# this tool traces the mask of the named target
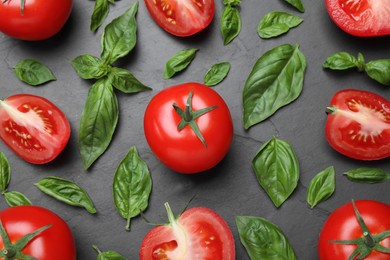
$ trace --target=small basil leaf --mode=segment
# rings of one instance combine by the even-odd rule
[[[10,181],[10,166],[8,160],[5,155],[1,152],[0,153],[0,191],[6,191]]]
[[[223,63],[219,63],[212,65],[212,66],[206,73],[204,77],[204,84],[208,86],[214,86],[218,84],[222,81],[224,80],[224,79],[227,75],[230,69],[230,63],[228,62],[221,62]]]
[[[108,76],[111,83],[115,88],[123,92],[124,93],[135,93],[152,89],[148,87],[143,84],[138,80],[127,70],[115,67],[112,67]]]
[[[27,205],[32,205],[31,201],[23,194],[19,192],[13,191],[11,192],[4,192],[4,194],[3,194],[7,203],[10,207],[16,206]]]
[[[367,63],[366,63],[365,67],[365,71],[369,77],[384,85],[389,86],[390,86],[390,59],[381,59],[379,60],[374,60]]]
[[[317,204],[326,200],[334,193],[335,187],[335,172],[333,167],[331,166],[317,174],[310,182],[309,185],[307,192],[307,201],[310,205],[313,209]]]
[[[262,146],[252,161],[252,165],[259,183],[271,199],[276,207],[278,207],[290,196],[297,186],[299,178],[299,165],[297,157],[293,148],[286,142],[274,137]]]
[[[241,19],[239,11],[236,7],[228,5],[224,7],[221,18],[220,23],[220,29],[223,37],[224,45],[228,44],[238,36],[241,30]]]
[[[138,9],[138,2],[135,2],[130,8],[126,10],[124,14],[115,19],[105,27],[104,31],[102,35],[101,46],[101,57],[107,64],[111,64],[120,58],[125,56],[135,47],[136,43],[137,24],[136,20],[136,16]]]
[[[98,79],[106,75],[108,71],[108,66],[104,64],[102,60],[100,58],[93,56],[89,54],[84,54],[77,57],[73,60],[72,59],[71,64],[74,69],[79,76],[84,79]]]
[[[16,77],[17,75],[18,79],[30,85],[35,86],[40,85],[49,81],[56,80],[56,78],[53,74],[51,70],[46,66],[40,62],[36,60],[32,59],[24,59],[16,64],[14,70],[15,68]]]
[[[106,150],[110,143],[118,121],[119,111],[117,98],[110,83],[107,79],[103,78],[99,80],[90,88],[86,103],[81,116],[80,126],[78,140],[78,144],[83,164],[85,169],[88,169],[99,156]]]
[[[300,17],[284,12],[279,12],[275,11],[267,14],[263,17],[258,26],[258,33],[261,38],[270,38],[278,36],[287,32],[292,28],[297,26],[304,21]]]
[[[97,256],[97,260],[125,260],[127,259],[118,253],[110,250],[110,251],[103,252]]]
[[[197,49],[192,48],[180,51],[172,56],[167,62],[165,66],[163,74],[164,78],[164,79],[168,79],[174,76],[176,73],[181,71],[187,68],[195,57],[195,56]]]
[[[38,188],[44,193],[60,201],[72,206],[82,207],[86,209],[89,213],[93,214],[97,212],[91,200],[85,190],[75,183],[71,181],[59,177],[52,176],[46,177],[42,179],[34,185]]]
[[[360,168],[356,169],[350,170],[344,173],[349,180],[354,182],[365,183],[369,183],[371,184],[384,182],[388,180],[390,180],[390,173],[388,173],[381,169],[375,168]]]
[[[303,13],[305,10],[303,3],[302,4],[301,0],[283,0],[288,3],[294,7],[299,11]]]
[[[92,15],[91,16],[91,20],[90,29],[91,31],[95,31],[101,26],[103,22],[106,18],[110,10],[109,8],[109,4],[108,0],[96,0],[95,3]]]
[[[301,92],[303,87],[304,76],[306,68],[306,58],[300,50],[298,45],[293,46],[285,44],[274,48],[264,54],[258,59],[246,81],[243,92],[243,111],[244,127],[246,129],[264,120],[272,115],[280,108],[288,104],[297,99]]]
[[[152,187],[152,180],[147,165],[139,156],[135,146],[132,146],[126,156],[121,162],[116,171],[113,182],[113,188],[114,202],[117,209],[123,218],[127,220],[126,231],[130,230],[130,219],[137,216],[147,208],[148,202]]]
[[[251,259],[276,259],[295,260],[296,258],[295,254],[291,245],[287,238],[279,228],[279,227],[263,218],[250,216],[236,216],[235,221],[239,234],[241,243],[242,243]]]
[[[346,52],[338,52],[329,56],[323,64],[323,68],[325,68],[333,70],[344,70],[352,68],[357,68],[358,66],[358,60],[352,55]]]

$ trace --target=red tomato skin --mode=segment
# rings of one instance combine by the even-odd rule
[[[76,250],[75,241],[71,231],[66,222],[53,212],[45,208],[37,206],[14,206],[0,211],[0,218],[11,241],[13,243],[25,235],[31,233],[44,226],[48,225],[52,225],[51,227],[41,233],[30,242],[22,251],[22,253],[32,256],[40,260],[76,260]],[[2,239],[0,238],[0,249],[4,246]]]
[[[22,40],[31,41],[46,40],[59,32],[68,19],[71,13],[73,2],[72,0],[29,0],[25,1],[24,14],[21,13],[20,4],[20,0],[9,0],[4,3],[0,3],[0,31],[5,34],[11,37]]]
[[[344,260],[348,258],[357,247],[354,245],[342,245],[329,242],[331,240],[349,240],[362,237],[363,235],[351,202],[338,208],[329,216],[324,225],[320,234],[318,248],[319,260]],[[354,203],[370,231],[373,235],[378,234],[386,230],[390,230],[390,206],[383,203],[371,200],[359,200]],[[390,259],[390,254],[382,253],[373,250],[370,255],[364,260],[386,260]],[[390,248],[390,237],[389,237],[381,241],[381,245]]]
[[[190,174],[202,172],[210,169],[219,163],[226,155],[231,145],[233,133],[233,125],[229,109],[220,95],[211,88],[199,83],[186,83],[164,89],[153,97],[146,108],[144,119],[144,130],[146,139],[151,149],[160,161],[173,170],[180,173]],[[201,116],[195,120],[207,144],[206,148],[188,125],[179,132],[177,128],[181,118],[173,108],[173,103],[176,103],[180,108],[184,109],[189,94],[192,89],[193,93],[193,99],[192,101],[193,111],[207,107],[215,106],[216,104],[217,108]]]

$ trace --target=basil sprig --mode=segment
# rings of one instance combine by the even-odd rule
[[[278,207],[290,196],[297,186],[299,178],[299,162],[294,150],[290,144],[285,141],[273,137],[273,138],[264,144],[257,153],[252,162],[252,166],[255,172],[258,181],[261,186],[266,192],[273,202],[276,207]]]
[[[390,173],[388,173],[381,169],[377,168],[360,168],[356,169],[350,170],[344,173],[344,174],[350,181],[362,183],[367,183],[372,184],[384,182],[390,180]]]
[[[317,204],[326,200],[334,193],[335,187],[335,174],[334,167],[330,166],[316,175],[310,182],[307,192],[307,201],[313,209]]]
[[[295,260],[296,258],[293,248],[287,238],[278,226],[263,218],[251,216],[236,216],[235,220],[238,230],[241,242],[245,248],[248,254],[251,259],[276,259]]]
[[[24,59],[17,63],[14,68],[17,78],[22,81],[28,84],[33,86],[37,86],[45,83],[51,81],[56,80],[56,78],[50,69],[45,65],[39,61],[34,59]]]
[[[240,0],[223,0],[224,6],[222,14],[220,21],[220,29],[223,37],[224,45],[228,44],[238,36],[241,30],[242,25],[241,24],[241,17],[238,9],[241,2]]]
[[[108,15],[110,10],[109,4],[115,4],[115,0],[96,0],[95,3],[91,17],[90,28],[91,31],[96,31],[102,24]]]
[[[305,9],[303,4],[301,0],[283,0],[295,8],[299,11],[303,13],[304,11],[305,13]]]
[[[284,12],[273,11],[268,13],[263,17],[258,26],[257,32],[260,37],[265,39],[279,36],[283,34],[288,32],[290,29],[295,27],[302,23],[303,19],[295,15]]]
[[[280,108],[288,104],[297,99],[301,92],[303,87],[304,76],[306,68],[306,59],[304,55],[299,49],[298,45],[293,46],[286,44],[274,48],[265,53],[258,59],[246,81],[243,91],[243,110],[244,128],[246,129],[264,120],[272,115]]]
[[[168,79],[172,77],[177,73],[184,70],[185,69],[189,66],[195,57],[197,50],[198,49],[191,48],[190,49],[186,49],[178,52],[173,55],[166,63],[163,73],[164,79]]]
[[[92,245],[93,249],[98,253],[97,260],[126,260],[126,258],[121,255],[120,254],[116,252],[111,250],[103,252],[95,245]]]
[[[228,62],[220,62],[222,63],[213,64],[209,70],[206,73],[204,77],[204,84],[208,86],[214,86],[218,84],[224,80],[229,72],[230,68],[230,63]]]

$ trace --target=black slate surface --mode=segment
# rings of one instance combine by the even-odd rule
[[[70,226],[76,239],[78,259],[87,260],[96,258],[96,254],[91,245],[96,244],[103,250],[115,250],[130,259],[138,259],[139,247],[144,236],[152,227],[139,217],[132,220],[132,229],[130,233],[124,231],[125,222],[114,207],[112,195],[112,179],[118,164],[132,145],[136,146],[142,159],[148,164],[153,180],[153,188],[148,209],[144,215],[153,222],[161,222],[167,219],[163,203],[168,201],[175,212],[179,212],[195,193],[195,198],[189,207],[202,206],[208,207],[219,213],[228,223],[235,237],[237,259],[249,259],[239,240],[233,217],[240,215],[262,216],[279,226],[290,240],[298,259],[317,259],[317,239],[322,226],[330,212],[353,199],[370,199],[390,203],[390,184],[363,185],[350,182],[341,174],[346,170],[362,167],[377,167],[390,171],[389,159],[373,162],[365,162],[349,159],[334,151],[327,143],[324,135],[325,109],[334,93],[341,89],[352,88],[368,90],[390,99],[390,89],[376,83],[363,74],[356,72],[337,73],[323,70],[322,64],[328,55],[340,51],[347,51],[356,55],[361,51],[367,60],[390,58],[390,37],[365,39],[353,37],[340,30],[329,18],[323,1],[303,1],[306,9],[305,13],[300,13],[281,0],[267,1],[243,0],[240,9],[243,27],[241,33],[231,44],[224,46],[219,28],[219,21],[222,11],[222,1],[216,1],[216,13],[212,24],[200,34],[187,38],[177,38],[163,31],[152,19],[141,0],[137,17],[138,25],[138,39],[136,49],[116,64],[129,70],[141,81],[154,90],[130,96],[117,92],[120,110],[119,123],[112,142],[107,151],[88,171],[84,172],[77,146],[77,137],[80,118],[91,82],[78,78],[69,62],[80,54],[88,53],[99,57],[102,28],[95,34],[89,31],[89,20],[95,2],[76,0],[69,21],[60,33],[49,40],[38,42],[22,42],[0,34],[0,99],[19,93],[29,93],[46,97],[59,106],[67,116],[71,124],[72,134],[69,143],[61,155],[54,161],[45,165],[33,165],[25,162],[14,154],[1,142],[0,149],[7,157],[11,166],[11,177],[10,190],[23,192],[33,203],[50,209],[62,217]],[[202,82],[204,74],[211,65],[223,61],[230,61],[231,70],[227,78],[214,88],[225,100],[231,111],[234,124],[234,141],[226,157],[217,167],[206,173],[189,176],[173,172],[159,162],[149,148],[143,134],[143,113],[148,102],[158,91],[172,85],[192,81]],[[247,77],[257,59],[265,52],[284,43],[299,44],[308,64],[302,93],[296,101],[280,110],[270,118],[247,131],[243,128],[241,94]],[[257,182],[250,162],[263,143],[273,136],[287,141],[295,148],[301,168],[299,185],[292,195],[278,210]],[[33,184],[42,178],[51,175],[63,177],[77,182],[88,192],[95,204],[98,214],[92,215],[84,210],[63,204],[41,193]],[[259,38],[256,31],[258,23],[265,14],[275,10],[290,12],[303,18],[304,22],[287,34],[277,38],[265,40]],[[31,87],[17,80],[11,68],[23,58],[36,58],[51,68],[58,80],[39,87]],[[306,201],[306,192],[308,184],[315,174],[333,164],[336,171],[336,191],[330,199],[311,210]],[[169,80],[163,80],[162,72],[166,61],[176,52],[190,47],[199,49],[195,59],[186,71]],[[121,0],[114,5],[104,25],[119,15],[135,1]],[[0,197],[0,209],[7,207],[4,199]]]

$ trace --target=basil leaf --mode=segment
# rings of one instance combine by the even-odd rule
[[[241,0],[223,0],[223,3],[224,5],[237,6],[241,4]]]
[[[95,3],[92,15],[91,14],[91,19],[90,30],[92,31],[96,31],[102,24],[108,15],[110,10],[109,8],[109,4],[108,0],[96,0]]]
[[[126,10],[124,14],[115,19],[109,24],[105,28],[102,36],[101,47],[101,57],[107,64],[111,64],[120,58],[125,56],[135,47],[136,43],[136,37],[137,27],[136,16],[138,9],[138,2],[135,2],[130,8]]]
[[[18,79],[30,85],[35,86],[40,85],[49,81],[56,80],[56,78],[53,74],[51,70],[46,66],[40,62],[36,60],[32,59],[24,59],[16,64],[14,70],[15,68],[15,72]]]
[[[243,109],[244,127],[246,129],[264,120],[272,115],[280,108],[294,101],[301,93],[303,86],[304,76],[306,68],[306,58],[300,50],[298,45],[293,46],[285,44],[272,49],[264,54],[258,59],[246,81],[243,93]]]
[[[3,194],[7,203],[10,207],[24,205],[32,205],[31,201],[24,195],[22,193],[14,191],[10,192],[4,192]]]
[[[365,66],[365,70],[368,76],[373,79],[382,84],[388,86],[390,86],[390,59],[381,59],[379,60],[375,60],[368,62]]]
[[[78,144],[83,164],[85,169],[88,169],[99,156],[106,150],[110,143],[116,127],[119,115],[119,111],[117,98],[110,83],[107,79],[99,79],[90,89],[86,103],[81,116],[80,126],[78,140]]]
[[[38,188],[44,193],[56,199],[69,205],[85,208],[89,213],[93,214],[97,213],[93,203],[84,189],[83,189],[75,183],[71,181],[58,177],[53,176],[49,176],[42,179],[34,185]]]
[[[5,153],[0,152],[0,190],[2,191],[6,191],[10,181],[10,166],[8,160],[4,154]]]
[[[358,65],[358,60],[352,55],[346,52],[338,52],[329,56],[323,64],[323,68],[326,68],[334,70],[344,70],[352,68],[356,68]]]
[[[187,68],[195,57],[195,56],[197,49],[192,48],[180,51],[172,56],[167,62],[163,73],[164,79],[168,79],[174,76],[176,73],[181,71]]]
[[[220,29],[223,37],[224,45],[228,44],[238,36],[241,30],[242,25],[241,24],[241,19],[240,14],[237,8],[229,5],[224,7],[221,18],[220,23]]]
[[[124,93],[135,93],[152,89],[148,87],[143,84],[138,80],[127,70],[115,67],[112,67],[109,74],[108,73],[109,80],[114,87]]]
[[[96,250],[98,254],[97,259],[98,260],[126,260],[126,258],[121,255],[120,254],[116,252],[111,250],[103,252],[95,245],[91,246]]]
[[[274,137],[262,146],[252,161],[252,165],[259,183],[271,199],[276,207],[278,207],[290,196],[297,186],[299,178],[299,165],[297,157],[291,145]]]
[[[307,201],[310,205],[313,209],[317,204],[326,200],[334,193],[335,187],[335,172],[333,167],[332,166],[327,168],[319,173],[310,181],[309,186],[307,192]]]
[[[248,254],[251,259],[260,259],[264,260],[271,259],[276,259],[295,260],[296,257],[292,247],[287,238],[279,228],[279,227],[263,218],[250,216],[236,216],[235,220],[238,230],[241,242],[245,248]]]
[[[152,187],[152,180],[147,165],[139,156],[136,147],[132,146],[126,156],[121,162],[116,171],[113,182],[113,188],[114,202],[117,209],[123,218],[127,220],[126,230],[130,231],[130,219],[137,216],[147,208],[148,202]]]
[[[357,168],[359,169],[350,170],[344,173],[349,180],[354,182],[365,183],[369,183],[371,184],[384,182],[388,180],[390,180],[390,173],[388,173],[381,169],[377,168]]]
[[[261,38],[270,38],[278,36],[287,32],[292,28],[297,26],[304,21],[300,17],[284,12],[279,12],[275,11],[266,14],[259,23],[258,28],[258,33]]]
[[[77,57],[73,60],[72,59],[71,64],[74,69],[79,76],[84,79],[98,79],[106,75],[108,71],[108,66],[104,64],[102,60],[100,58],[93,56],[89,54],[84,54]]]
[[[206,73],[204,77],[204,84],[208,86],[214,86],[218,84],[222,81],[224,80],[224,79],[227,75],[230,69],[230,63],[228,62],[222,62],[212,65],[212,66]]]
[[[302,4],[301,0],[283,0],[288,3],[294,7],[299,11],[303,13],[305,10],[303,3]]]

